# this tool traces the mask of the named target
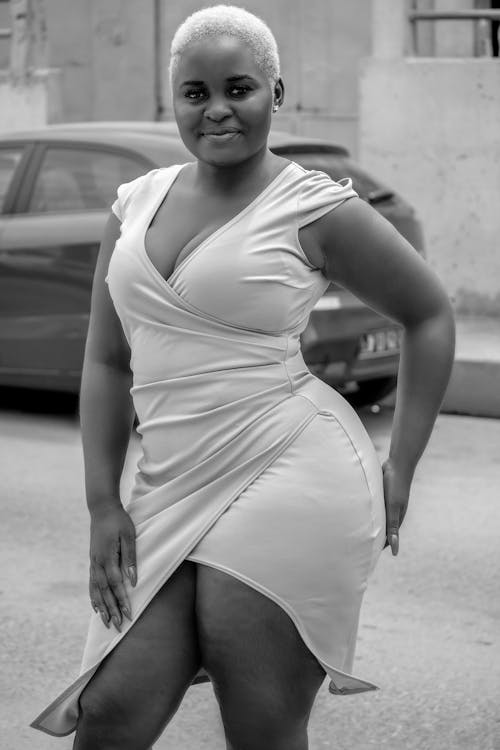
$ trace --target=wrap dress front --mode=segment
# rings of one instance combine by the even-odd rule
[[[337,183],[320,171],[308,171],[291,161],[251,203],[207,238],[179,263],[168,279],[163,278],[146,253],[144,238],[150,223],[184,164],[157,169],[119,187],[113,210],[121,221],[121,235],[112,254],[106,281],[131,351],[132,393],[142,448],[131,495],[124,504],[135,524],[137,536],[138,584],[134,589],[126,582],[134,620],[124,620],[121,633],[106,628],[97,614],[92,614],[79,677],[35,719],[31,726],[54,735],[67,735],[77,727],[79,695],[98,667],[184,559],[211,566],[232,575],[272,599],[288,613],[303,640],[328,674],[330,693],[347,694],[376,689],[374,684],[351,675],[361,602],[367,582],[385,542],[385,515],[381,466],[372,443],[355,411],[341,395],[310,373],[300,351],[300,337],[310,313],[330,282],[309,262],[299,243],[299,230],[355,195],[349,178]],[[209,675],[201,668],[193,683],[209,681]]]

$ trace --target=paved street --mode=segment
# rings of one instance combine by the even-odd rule
[[[417,474],[410,509],[402,531],[399,558],[385,550],[366,594],[359,635],[355,673],[381,686],[377,693],[340,697],[329,695],[326,679],[315,704],[310,725],[310,750],[500,750],[500,550],[499,537],[500,421],[441,415]],[[8,406],[2,396],[0,451],[2,458],[2,563],[0,571],[2,646],[0,654],[0,750],[70,750],[72,738],[54,739],[28,728],[29,722],[77,673],[90,611],[86,593],[88,522],[83,497],[82,461],[76,417],[67,413],[43,413]],[[217,706],[209,683],[190,688],[178,713],[154,750],[225,750]],[[390,431],[391,411],[362,415],[381,457],[386,455]]]

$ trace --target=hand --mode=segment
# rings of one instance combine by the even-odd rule
[[[399,549],[399,529],[405,517],[409,500],[410,489],[412,477],[410,477],[404,472],[398,469],[390,458],[382,464],[384,493],[386,513],[386,531],[387,539],[384,548],[390,545],[393,556],[397,556]]]
[[[95,611],[100,613],[104,623],[108,629],[111,621],[119,632],[121,632],[122,614],[132,620],[131,608],[124,584],[124,574],[128,577],[133,587],[137,583],[135,541],[135,527],[127,512],[120,506],[92,514],[90,537],[90,570],[89,591],[91,604]]]

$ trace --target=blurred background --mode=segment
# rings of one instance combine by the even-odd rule
[[[498,21],[479,16],[480,11],[498,10],[498,2],[487,0],[398,0],[248,0],[244,6],[267,20],[278,40],[287,96],[277,120],[281,129],[309,136],[319,136],[342,144],[367,168],[404,195],[416,207],[425,225],[429,260],[444,279],[459,311],[487,314],[500,312],[497,208],[500,184]],[[119,0],[0,0],[0,131],[58,122],[110,120],[171,120],[167,73],[170,41],[181,19],[206,3],[195,0],[161,0],[142,2]]]
[[[369,591],[361,625],[358,671],[383,687],[379,694],[338,703],[321,694],[312,717],[311,749],[500,750],[500,678],[498,568],[500,405],[500,0],[245,0],[244,7],[265,19],[278,39],[286,99],[274,122],[273,149],[311,168],[325,170],[335,179],[350,175],[360,195],[391,221],[438,273],[454,305],[457,323],[457,348],[452,377],[433,436],[418,470],[398,562],[383,557]],[[2,750],[72,746],[69,740],[52,740],[27,728],[27,724],[77,673],[87,622],[86,566],[87,526],[76,406],[93,268],[101,231],[118,185],[156,166],[189,160],[173,125],[167,71],[172,34],[189,13],[214,2],[181,0],[0,0],[0,446],[5,480],[1,491],[5,560],[0,576],[3,675],[0,679]],[[352,400],[383,458],[389,442],[399,348],[398,329],[333,284],[314,311],[302,342],[309,368]],[[221,729],[210,684],[190,689],[181,710],[156,748],[222,749]],[[132,440],[127,483],[139,445]]]

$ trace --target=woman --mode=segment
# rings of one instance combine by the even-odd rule
[[[263,22],[240,8],[219,5],[191,15],[174,35],[170,71],[175,115],[182,139],[196,161],[153,171],[121,187],[105,232],[95,274],[81,394],[81,416],[87,497],[91,518],[90,598],[94,609],[80,677],[32,724],[59,736],[76,730],[75,750],[148,749],[174,715],[189,685],[211,679],[220,708],[228,746],[234,750],[306,750],[309,711],[326,675],[331,693],[342,694],[375,689],[375,685],[351,674],[361,600],[369,576],[386,541],[396,556],[415,466],[427,442],[448,381],[453,355],[454,325],[449,301],[435,275],[392,226],[355,195],[349,179],[340,183],[273,154],[266,146],[272,115],[283,103],[284,92],[275,40]],[[333,279],[405,328],[390,454],[382,469],[363,425],[344,399],[306,370],[298,341],[312,308]],[[119,481],[136,407],[143,450],[130,500],[122,507]]]

